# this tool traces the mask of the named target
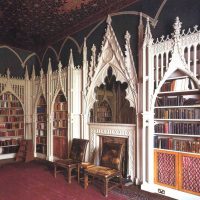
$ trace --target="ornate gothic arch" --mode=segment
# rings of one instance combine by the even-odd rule
[[[99,86],[103,83],[105,78],[107,75],[107,71],[110,66],[113,71],[113,73],[116,77],[116,81],[120,81],[121,83],[125,82],[128,84],[128,88],[126,90],[126,98],[129,102],[131,107],[134,107],[137,111],[137,76],[133,59],[132,52],[130,46],[130,34],[127,32],[125,36],[125,57],[118,42],[113,29],[111,25],[111,19],[108,15],[107,23],[107,27],[103,42],[102,43],[101,51],[98,56],[98,60],[96,62],[96,48],[93,44],[92,50],[92,54],[87,74],[87,84],[86,88],[87,92],[86,97],[88,106],[87,107],[87,114],[89,114],[89,111],[92,107],[95,101],[96,101],[95,88]]]

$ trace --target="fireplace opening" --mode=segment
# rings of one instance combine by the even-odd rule
[[[101,155],[103,144],[106,143],[117,143],[124,144],[124,146],[122,158],[122,174],[123,178],[127,178],[127,174],[128,162],[128,139],[126,138],[118,137],[104,136],[100,136],[99,142],[100,142],[99,146],[100,150],[99,152]],[[100,154],[99,157],[101,156]]]

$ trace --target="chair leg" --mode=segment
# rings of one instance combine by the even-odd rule
[[[71,173],[72,169],[71,168],[67,168],[67,180],[70,185],[71,183]]]
[[[54,178],[56,178],[56,173],[57,167],[58,166],[54,165]]]
[[[81,169],[80,164],[78,164],[78,173],[77,171],[78,175],[77,173],[78,179],[78,184],[80,184],[80,167]]]
[[[122,178],[123,180],[122,175],[120,175],[120,182],[121,192],[123,192],[123,184],[122,180]]]
[[[84,189],[87,189],[88,185],[88,175],[86,174],[84,174]]]
[[[108,195],[108,184],[109,180],[108,179],[104,179],[104,181],[103,188],[104,186],[103,190],[104,196],[107,197]]]

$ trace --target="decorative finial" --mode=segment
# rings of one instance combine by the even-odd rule
[[[96,47],[93,43],[93,45],[91,49],[91,50],[94,55],[96,52]]]
[[[129,32],[127,31],[126,30],[125,39],[128,44],[130,41],[131,36]]]
[[[144,24],[143,23],[142,18],[142,12],[140,12],[140,25]]]
[[[108,21],[106,21],[108,25],[111,25],[112,20],[110,16],[111,15],[108,15],[107,20]]]
[[[153,41],[151,32],[150,28],[149,17],[147,17],[147,22],[146,26],[145,33],[144,43],[152,43]]]
[[[59,61],[58,66],[58,70],[61,71],[62,70],[62,66],[61,61]]]
[[[35,80],[35,65],[33,63],[32,73],[32,77],[31,75],[32,80]]]
[[[52,58],[49,58],[48,69],[48,73],[51,73],[52,72],[51,59]]]
[[[40,73],[40,78],[43,78],[43,74],[44,74],[43,68],[41,68]]]
[[[7,72],[7,78],[10,78],[10,71],[8,67]]]
[[[25,79],[28,80],[29,78],[27,66],[26,64],[25,69]]]
[[[84,47],[86,47],[86,37],[84,37]]]
[[[175,22],[173,26],[174,27],[174,31],[175,35],[180,35],[181,28],[182,22],[180,22],[179,17],[176,17]]]

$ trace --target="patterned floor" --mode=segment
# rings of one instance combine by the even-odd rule
[[[2,180],[4,176],[8,176],[8,177],[12,176],[12,180],[13,181],[9,182],[10,178],[6,178],[6,181],[4,180],[2,184],[0,184],[1,188],[5,187],[5,190],[8,190],[7,185],[17,192],[17,193],[10,196],[10,200],[13,199],[18,199],[19,191],[20,190],[15,187],[20,184],[13,184],[15,180],[15,174],[17,177],[16,183],[18,178],[23,176],[24,180],[28,177],[33,176],[31,179],[26,180],[27,184],[22,185],[21,188],[24,187],[28,188],[29,192],[27,195],[30,195],[31,190],[33,189],[32,186],[34,185],[38,185],[37,180],[40,182],[40,188],[44,187],[42,191],[47,190],[47,185],[50,184],[52,189],[52,185],[53,183],[55,191],[51,195],[52,198],[48,198],[49,192],[47,192],[47,196],[42,199],[52,199],[55,194],[56,189],[56,185],[60,185],[58,188],[64,187],[62,193],[61,192],[63,198],[69,195],[74,188],[79,194],[78,189],[82,194],[82,196],[76,195],[72,195],[73,199],[88,199],[86,200],[92,199],[95,195],[95,200],[106,199],[100,192],[98,187],[92,186],[89,187],[90,194],[84,191],[82,187],[78,186],[76,181],[71,185],[64,186],[62,185],[66,185],[66,181],[64,179],[63,175],[58,176],[55,180],[51,174],[53,170],[51,165],[46,162],[42,161],[34,161],[30,163],[21,163],[15,164],[15,160],[1,160],[0,163],[1,172],[0,170],[1,180]],[[120,188],[117,188],[110,192],[109,197],[105,200],[113,199],[120,200],[173,200],[170,198],[156,194],[155,194],[140,190],[140,186],[133,185],[125,186],[122,192]],[[0,200],[9,200],[5,198],[8,193],[4,193],[4,198],[1,189],[0,191]],[[40,180],[41,176],[43,181],[43,186]],[[29,200],[36,199],[31,196],[31,199],[29,196]],[[3,183],[7,182],[6,188]],[[31,180],[31,187],[27,187],[29,186]],[[23,193],[23,197],[27,200]],[[13,189],[12,185],[16,188]],[[41,200],[41,196],[40,195],[39,199]],[[33,184],[33,180],[36,182]],[[39,197],[36,194],[35,197]]]
[[[140,188],[140,186],[131,185],[127,187],[124,187],[122,194],[121,191],[121,190],[116,188],[114,192],[113,190],[113,193],[119,193],[117,194],[122,195],[120,194],[127,196],[129,200],[174,200],[174,199],[167,197],[157,194],[150,193],[145,191],[142,191]]]

